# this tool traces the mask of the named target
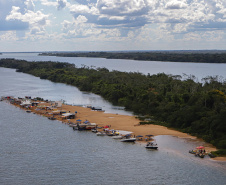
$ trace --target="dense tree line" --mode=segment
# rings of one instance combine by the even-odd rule
[[[39,54],[42,55],[57,56],[66,57],[87,57],[98,58],[117,59],[128,59],[135,60],[156,61],[161,61],[182,62],[189,62],[210,63],[226,63],[226,51],[173,51],[160,51],[156,52],[150,51],[148,52],[83,52],[85,53],[79,52],[67,52],[43,53]]]
[[[150,122],[145,123],[155,123],[180,130],[202,138],[206,141],[225,151],[226,147],[226,82],[218,77],[208,77],[204,78],[202,83],[196,81],[194,76],[188,76],[184,79],[179,75],[174,76],[161,73],[154,75],[146,75],[135,72],[128,72],[110,71],[105,68],[92,68],[85,66],[78,68],[73,64],[57,62],[28,62],[20,60],[8,59],[0,59],[0,67],[16,68],[18,72],[22,72],[31,74],[41,78],[50,80],[54,82],[61,82],[76,86],[82,91],[89,91],[100,95],[114,104],[124,106],[135,113],[149,118]]]

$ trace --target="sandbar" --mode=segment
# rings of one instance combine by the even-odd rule
[[[63,122],[64,123],[68,123],[69,121],[72,123],[76,123],[76,120],[79,119],[83,121],[87,120],[92,123],[96,123],[99,127],[100,126],[110,125],[110,128],[115,130],[119,130],[132,131],[135,136],[137,135],[141,135],[145,136],[150,134],[155,136],[160,135],[167,135],[174,136],[180,138],[185,138],[194,140],[199,141],[206,144],[204,144],[207,153],[208,152],[214,151],[218,150],[212,145],[208,143],[206,143],[194,136],[188,135],[190,134],[180,132],[163,126],[150,124],[148,125],[140,125],[140,120],[138,119],[134,116],[123,115],[117,114],[107,113],[100,111],[96,111],[92,110],[89,108],[79,106],[75,106],[63,104],[61,108],[58,108],[58,110],[64,110],[67,112],[75,113],[76,111],[76,118],[74,119],[66,120],[61,118],[63,117],[59,116],[55,116],[57,120],[59,120]],[[38,114],[41,114],[47,117],[50,117],[51,115],[47,114],[52,112],[52,110],[35,110],[38,108],[34,107],[33,106],[30,110]],[[213,158],[213,160],[222,161],[226,161],[226,157],[215,157],[217,158]],[[42,102],[42,105],[48,106],[51,104]],[[144,139],[143,142],[145,141]]]

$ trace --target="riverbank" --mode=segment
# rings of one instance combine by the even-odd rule
[[[61,121],[66,124],[71,123],[75,123],[79,119],[83,121],[87,120],[92,123],[96,123],[99,127],[107,125],[110,125],[111,129],[118,130],[123,130],[133,132],[133,135],[137,136],[138,135],[143,135],[144,137],[147,135],[151,135],[155,136],[160,135],[169,135],[174,136],[180,138],[184,138],[199,142],[204,144],[207,153],[212,151],[216,151],[216,148],[210,144],[204,142],[196,137],[189,135],[190,134],[180,132],[163,126],[157,125],[140,125],[140,120],[133,116],[121,115],[117,114],[105,113],[102,111],[95,111],[85,107],[68,105],[62,104],[62,106],[54,109],[54,111],[61,111],[73,113],[76,113],[76,119],[65,119],[60,115],[54,115],[54,119]],[[29,107],[29,111],[47,117],[53,117],[53,110],[46,108],[52,106],[52,102],[42,102],[37,106],[33,106]],[[226,157],[217,157],[212,160],[221,161],[226,161]],[[21,108],[21,105],[13,103],[17,106]],[[145,142],[145,137],[143,140],[137,142]],[[28,111],[26,107],[24,109]]]

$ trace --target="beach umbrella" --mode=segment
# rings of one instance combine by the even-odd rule
[[[79,122],[83,120],[78,119],[78,120],[75,121],[79,121]]]
[[[144,137],[141,135],[137,135],[139,136],[135,136],[138,137]]]
[[[197,149],[204,149],[206,147],[200,146],[198,147],[195,148]]]
[[[147,137],[151,137],[155,135],[146,135]]]
[[[88,123],[90,122],[86,120],[85,122],[84,120],[84,123]]]
[[[105,128],[109,128],[109,126],[107,125],[105,126],[103,127]]]

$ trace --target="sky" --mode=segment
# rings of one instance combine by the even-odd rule
[[[207,50],[211,49],[226,50],[226,0],[0,0],[0,52],[65,51],[109,51],[132,50]]]

